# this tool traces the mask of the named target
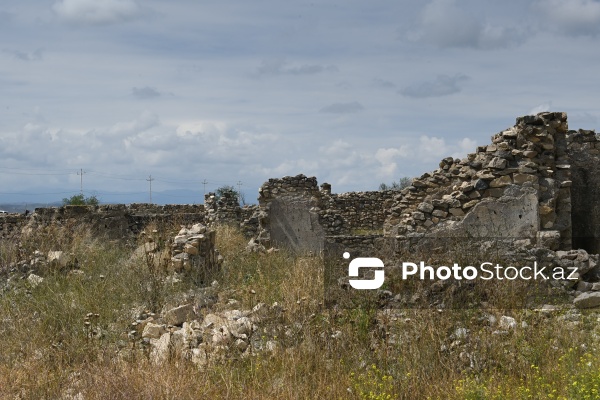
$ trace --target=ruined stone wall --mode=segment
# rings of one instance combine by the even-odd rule
[[[320,220],[325,230],[327,235],[361,235],[378,233],[383,235],[383,228],[387,215],[387,211],[392,205],[395,197],[398,193],[397,191],[387,190],[385,191],[354,192],[339,194],[331,194],[326,191],[321,191],[322,197],[320,216]]]
[[[128,205],[119,204],[115,205],[87,206],[68,206],[48,208],[38,208],[30,215],[25,230],[35,230],[40,227],[49,225],[86,224],[96,233],[114,239],[130,238],[136,236],[151,222],[158,224],[185,224],[204,223],[206,219],[206,213],[203,205],[172,205],[132,204]]]
[[[311,250],[322,249],[323,238],[361,236],[383,232],[385,236],[414,243],[415,238],[431,236],[513,240],[533,246],[540,246],[555,250],[567,250],[574,247],[600,253],[600,206],[596,201],[600,186],[600,142],[593,131],[569,131],[566,114],[558,112],[546,112],[533,116],[518,117],[514,126],[492,136],[490,145],[480,147],[462,159],[446,158],[441,161],[438,169],[413,180],[412,185],[400,192],[391,191],[332,194],[330,184],[324,184],[318,189],[316,178],[308,178],[303,175],[268,180],[260,190],[260,212],[254,215],[261,225],[263,244],[292,244],[292,248],[302,248],[308,242]]]
[[[287,176],[280,179],[271,179],[262,185],[259,191],[259,206],[261,210],[257,217],[260,224],[260,232],[257,241],[264,246],[270,246],[285,247],[298,252],[320,252],[323,248],[324,232],[319,220],[319,212],[321,204],[321,198],[315,177],[307,177],[303,175],[293,177]]]
[[[600,140],[593,131],[568,131],[566,113],[546,112],[533,116],[518,117],[514,126],[492,136],[490,145],[478,147],[476,151],[462,159],[446,158],[441,161],[438,169],[414,179],[411,186],[400,191],[380,191],[331,194],[331,185],[324,183],[319,190],[316,178],[302,175],[271,179],[259,189],[259,205],[240,207],[236,198],[225,196],[219,200],[211,193],[206,196],[205,205],[173,205],[161,206],[142,204],[38,209],[28,217],[17,215],[0,216],[0,236],[5,238],[17,235],[25,228],[52,223],[64,224],[71,220],[87,223],[99,232],[118,238],[136,235],[151,221],[190,224],[233,223],[263,246],[285,246],[295,250],[319,252],[323,250],[325,237],[338,237],[341,243],[352,244],[346,237],[380,234],[401,241],[431,235],[451,235],[468,237],[518,239],[555,250],[581,248],[600,254],[600,205],[597,201],[600,190]]]
[[[262,211],[262,218],[258,218],[263,232],[258,241],[265,245],[286,246],[298,250],[307,250],[315,252],[323,250],[323,241],[326,236],[353,236],[383,233],[383,225],[386,218],[386,208],[390,207],[397,192],[388,191],[355,192],[339,194],[332,194],[330,185],[325,183],[318,187],[316,178],[299,175],[294,177],[288,176],[281,179],[271,179],[263,185],[259,191],[259,206]]]
[[[174,225],[191,225],[200,223],[210,225],[229,223],[238,226],[246,222],[245,231],[249,236],[256,235],[258,227],[258,222],[252,223],[251,218],[258,206],[239,207],[236,200],[234,206],[229,199],[217,201],[213,198],[207,201],[207,206],[201,205],[158,205],[138,203],[128,205],[120,204],[115,204],[95,206],[69,206],[45,208],[38,208],[32,213],[28,215],[20,214],[8,214],[0,215],[0,239],[17,239],[24,233],[37,231],[41,228],[51,225],[66,226],[88,225],[94,232],[112,239],[126,239],[135,237],[150,223],[167,226]]]
[[[22,230],[28,220],[27,216],[23,214],[0,214],[0,239],[12,239],[20,236]]]
[[[571,249],[571,233],[570,166],[567,151],[567,119],[565,113],[541,113],[536,116],[518,117],[516,125],[493,136],[491,145],[478,147],[477,151],[462,159],[445,158],[440,162],[439,169],[418,178],[396,198],[385,224],[386,235],[395,236],[418,234],[426,234],[448,229],[471,213],[467,223],[461,225],[464,234],[475,236],[528,238],[541,241],[549,237],[555,238],[559,249]]]

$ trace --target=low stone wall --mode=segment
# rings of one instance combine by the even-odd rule
[[[172,205],[162,206],[147,204],[132,204],[127,205],[75,206],[68,206],[49,208],[38,208],[29,217],[24,232],[37,230],[41,227],[53,224],[61,226],[72,224],[86,224],[97,234],[106,236],[111,239],[126,239],[137,236],[151,221],[159,225],[178,223],[182,224],[205,223],[206,215],[203,205]]]
[[[88,225],[94,233],[105,236],[110,239],[130,239],[138,236],[148,224],[153,223],[166,226],[175,225],[191,225],[199,223],[210,225],[229,223],[239,226],[245,222],[245,230],[248,236],[256,235],[258,227],[258,222],[251,219],[258,206],[239,207],[237,200],[234,206],[229,198],[225,201],[209,199],[207,206],[201,205],[158,205],[138,203],[127,205],[122,204],[93,206],[69,206],[46,208],[38,208],[32,213],[28,215],[20,214],[6,214],[0,215],[0,239],[18,239],[22,234],[34,232],[48,225],[67,226]]]
[[[21,231],[28,221],[28,217],[23,214],[0,214],[0,239],[4,240],[17,238],[21,235]]]

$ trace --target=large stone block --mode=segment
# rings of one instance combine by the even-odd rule
[[[594,308],[600,306],[600,292],[585,292],[576,297],[573,302],[576,307],[581,309],[590,308]]]

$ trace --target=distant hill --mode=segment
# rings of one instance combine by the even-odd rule
[[[2,210],[11,213],[22,213],[26,210],[32,211],[36,208],[45,207],[51,207],[58,206],[62,205],[62,202],[54,202],[52,203],[8,203],[0,204],[0,210]]]

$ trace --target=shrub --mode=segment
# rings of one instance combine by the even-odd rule
[[[62,203],[63,201],[63,205],[92,205],[94,206],[99,204],[99,201],[97,197],[93,195],[88,197],[86,197],[82,194],[78,194],[80,195],[74,195],[69,198],[63,198]]]

